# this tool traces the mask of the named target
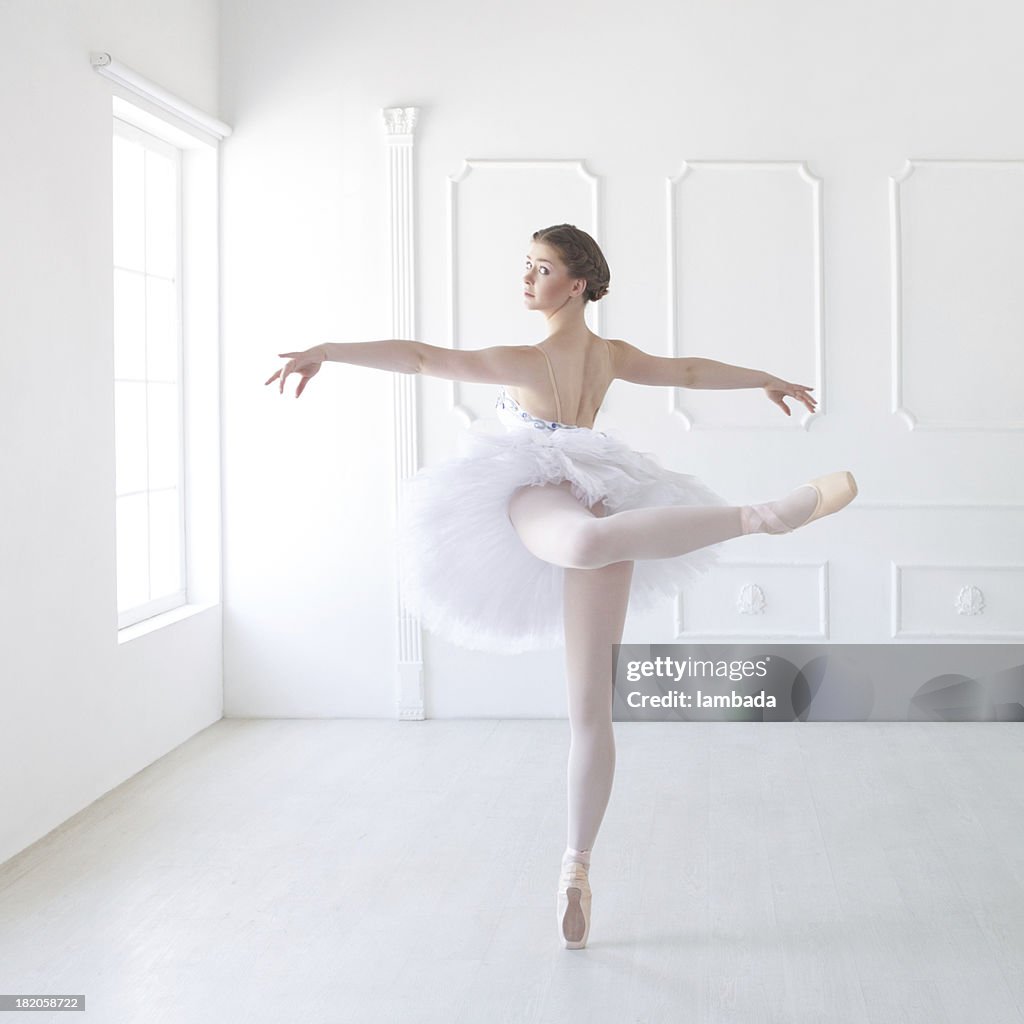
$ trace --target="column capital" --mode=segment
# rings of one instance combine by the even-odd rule
[[[387,134],[389,135],[412,134],[415,128],[419,107],[392,107],[381,109]]]

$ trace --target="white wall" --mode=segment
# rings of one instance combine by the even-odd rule
[[[211,0],[177,0],[173,3],[84,0],[4,0],[0,12],[6,54],[0,65],[0,182],[0,273],[4,296],[0,309],[0,722],[0,861],[5,860],[221,716],[221,609],[216,607],[119,645],[117,629],[114,498],[111,171],[111,86],[90,67],[89,51],[103,51],[200,107],[217,112],[217,4]]]
[[[222,113],[236,128],[225,155],[227,714],[392,715],[395,695],[391,374],[329,363],[299,401],[261,389],[285,349],[389,337],[386,159],[381,107],[417,105],[417,298],[420,341],[449,343],[446,190],[467,159],[582,159],[601,184],[600,237],[613,269],[602,331],[660,354],[700,355],[764,369],[815,387],[821,410],[810,426],[786,419],[758,391],[681,393],[694,427],[668,412],[669,396],[618,382],[609,397],[607,427],[740,502],[771,499],[819,473],[851,467],[862,487],[855,507],[801,534],[733,541],[734,570],[719,575],[683,612],[695,636],[743,641],[759,631],[846,642],[947,641],[961,630],[978,643],[1021,636],[1022,483],[1000,469],[1021,463],[1021,397],[1005,381],[1020,369],[1020,324],[1004,306],[998,328],[968,337],[942,324],[979,315],[979,293],[946,288],[953,260],[927,240],[993,185],[986,168],[968,168],[966,178],[921,163],[903,185],[904,310],[905,403],[927,418],[946,408],[954,429],[911,428],[893,406],[893,229],[889,187],[913,159],[1016,159],[976,237],[950,235],[965,266],[1019,238],[1022,131],[1016,105],[1024,80],[1017,52],[1024,12],[1006,0],[976,6],[923,4],[687,3],[484,5],[459,2],[338,5],[317,0],[223,0]],[[462,651],[425,636],[428,715],[562,714],[565,707],[559,651],[499,658]],[[493,290],[460,299],[459,320],[479,325],[466,347],[541,340],[543,322],[516,305],[523,244],[462,252],[456,273],[490,260]],[[425,463],[454,454],[457,429],[447,381],[419,380]],[[729,162],[694,169],[676,192],[689,217],[676,280],[667,280],[667,182],[686,161]],[[674,640],[673,607],[627,623],[627,642]],[[737,611],[737,589],[748,579],[768,580],[769,628]],[[988,588],[988,617],[957,615],[953,599],[965,582]],[[999,387],[1000,405],[958,386],[967,363]],[[1011,306],[1020,253],[989,282]],[[900,610],[923,632],[915,638],[894,630],[894,601],[918,602]],[[491,416],[491,391],[469,389],[477,414]],[[530,231],[551,221],[546,213],[516,208]],[[670,336],[669,301],[685,314],[679,337]],[[913,568],[921,562],[940,565],[936,580]]]
[[[298,402],[263,387],[283,351],[325,341],[389,336],[384,144],[380,108],[417,105],[418,337],[447,344],[446,191],[467,158],[581,158],[602,183],[600,238],[611,260],[614,292],[603,303],[603,331],[659,353],[700,354],[804,378],[825,355],[828,414],[804,431],[785,422],[754,391],[680,396],[698,420],[736,419],[741,430],[687,428],[651,390],[615,384],[604,426],[741,501],[769,498],[816,472],[850,465],[863,489],[840,528],[790,538],[737,540],[738,579],[767,560],[829,563],[829,638],[844,641],[891,639],[892,563],[935,562],[966,582],[1001,569],[984,616],[958,621],[982,642],[1006,630],[1021,589],[1021,476],[1001,471],[1022,464],[1019,393],[1002,396],[993,421],[985,390],[957,388],[958,373],[979,365],[996,388],[1019,371],[1019,338],[997,330],[922,333],[922,292],[938,309],[937,269],[920,249],[937,210],[923,201],[953,184],[952,205],[991,189],[991,178],[938,179],[922,164],[906,183],[908,243],[915,292],[904,297],[909,404],[933,413],[941,405],[983,429],[912,430],[892,409],[890,180],[913,158],[1019,160],[1024,154],[1015,104],[1024,73],[1015,53],[1024,15],[1009,2],[942,8],[916,3],[857,5],[674,4],[506,6],[224,1],[218,84],[218,10],[210,0],[167,3],[5,0],[0,15],[8,48],[2,65],[2,210],[0,637],[0,861],[13,854],[221,715],[219,608],[118,647],[115,615],[113,406],[110,275],[110,90],[87,60],[101,49],[235,127],[224,151],[225,712],[236,715],[391,715],[394,697],[392,383],[389,374],[331,364]],[[822,184],[824,308],[820,351],[813,331],[743,324],[748,277],[727,274],[685,293],[680,282],[711,262],[699,247],[677,281],[666,278],[666,182],[688,160],[805,162]],[[425,636],[429,714],[549,714],[564,712],[560,652],[500,658],[460,651]],[[460,422],[448,409],[448,383],[420,380],[425,462],[451,455]],[[719,324],[669,337],[669,297],[694,301],[714,288],[735,288]],[[543,326],[512,304],[492,335],[461,339],[473,348],[507,337],[538,341]],[[672,608],[627,626],[626,641],[673,639]],[[520,252],[462,253],[495,261],[495,285],[517,294]],[[930,613],[923,592],[913,620],[942,640],[950,629],[945,599]],[[725,585],[697,609],[725,629],[735,591]],[[997,235],[989,281],[1017,272],[1018,254]],[[494,323],[493,302],[474,301],[459,313],[469,322]],[[1011,187],[1002,224],[981,229],[1021,232]],[[729,201],[728,181],[706,168],[711,200]],[[964,289],[955,312],[969,318],[978,290]],[[473,408],[488,416],[493,395],[470,391]],[[808,270],[796,261],[779,276],[787,284]]]

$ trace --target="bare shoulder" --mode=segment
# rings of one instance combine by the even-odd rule
[[[630,343],[623,339],[605,339],[609,347],[612,361],[613,377],[619,379],[632,380],[638,371],[644,359],[648,354]]]
[[[658,386],[686,386],[688,373],[689,359],[655,356],[622,339],[610,339],[609,343],[613,356],[613,370],[614,378],[645,385]]]
[[[420,374],[467,382],[535,386],[547,378],[542,355],[534,345],[497,346],[475,349],[455,349],[418,343]]]

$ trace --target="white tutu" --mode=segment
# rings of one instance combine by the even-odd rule
[[[404,482],[399,496],[398,541],[403,604],[430,632],[467,649],[509,653],[558,647],[563,641],[563,568],[537,558],[524,546],[506,512],[511,493],[520,486],[570,481],[573,494],[589,507],[602,498],[610,513],[643,507],[675,505],[724,506],[731,504],[695,476],[669,471],[648,453],[637,452],[602,431],[541,421],[526,412],[502,389],[497,401],[498,417],[507,429],[496,435],[467,429],[459,440],[463,455],[424,469]],[[670,559],[636,559],[631,583],[630,608],[641,612],[676,594],[718,562],[719,542]]]

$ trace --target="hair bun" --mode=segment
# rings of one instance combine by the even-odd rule
[[[605,258],[598,245],[591,235],[571,224],[559,224],[533,232],[533,242],[540,242],[553,246],[565,265],[568,276],[573,279],[582,279],[587,283],[582,298],[586,302],[598,300],[608,292],[610,273]]]

